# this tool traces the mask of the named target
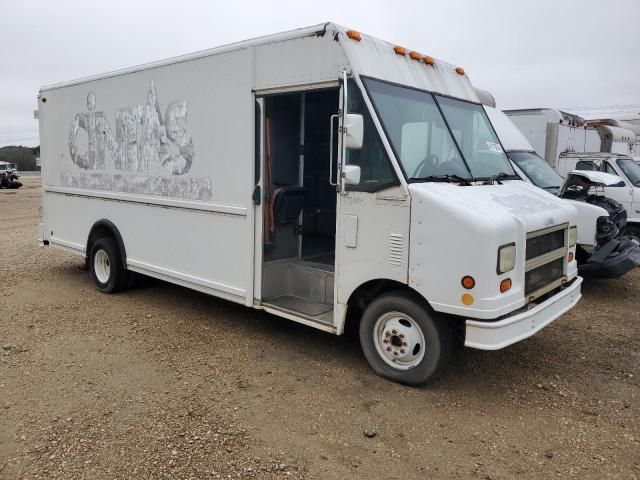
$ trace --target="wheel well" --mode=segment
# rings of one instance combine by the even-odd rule
[[[351,295],[347,304],[348,306],[345,321],[345,329],[356,332],[363,312],[369,303],[378,296],[391,291],[403,291],[410,292],[417,300],[422,301],[430,311],[432,308],[427,300],[415,290],[407,285],[397,281],[386,279],[378,279],[366,282],[357,288]],[[456,343],[464,344],[464,320],[448,315],[438,314],[447,318],[456,338]]]
[[[415,291],[405,284],[394,280],[384,279],[377,279],[368,281],[361,285],[353,291],[347,303],[347,313],[345,321],[345,327],[350,329],[357,327],[362,314],[369,303],[374,299],[380,295],[390,291],[395,291],[402,290],[411,292],[417,295]]]
[[[118,245],[122,259],[123,264],[126,266],[126,251],[120,233],[115,225],[108,220],[100,220],[93,225],[88,237],[86,251],[86,258],[89,258],[92,246],[99,238],[111,238],[115,239]]]

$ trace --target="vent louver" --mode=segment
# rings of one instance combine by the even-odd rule
[[[400,234],[391,233],[389,240],[389,260],[392,265],[397,266],[404,266],[404,236]]]

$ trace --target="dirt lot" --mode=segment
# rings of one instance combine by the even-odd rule
[[[403,478],[640,478],[640,270],[615,281],[586,283],[579,306],[533,338],[500,352],[458,350],[444,376],[430,388],[406,388],[376,377],[368,367],[353,336],[337,337],[162,282],[149,280],[133,291],[111,296],[97,293],[80,257],[36,245],[36,227],[41,215],[39,178],[25,178],[25,188],[0,194],[0,479],[29,478],[110,479],[121,478]],[[364,429],[376,430],[375,438],[365,438]]]

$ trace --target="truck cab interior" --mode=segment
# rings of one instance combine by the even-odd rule
[[[336,188],[331,183],[335,181],[335,162],[337,147],[337,118],[333,129],[334,141],[330,142],[332,116],[339,110],[339,89],[315,91],[268,96],[264,97],[262,119],[264,143],[261,165],[263,192],[263,259],[261,300],[263,304],[304,315],[315,321],[332,323],[336,222]],[[330,149],[333,142],[334,179],[330,181]]]

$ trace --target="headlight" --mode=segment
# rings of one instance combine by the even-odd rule
[[[569,247],[574,247],[577,243],[577,226],[573,226],[569,228],[569,236],[568,234]]]
[[[514,269],[516,260],[516,247],[515,243],[511,243],[506,245],[501,246],[498,250],[498,261],[497,270],[498,274],[502,274]]]

